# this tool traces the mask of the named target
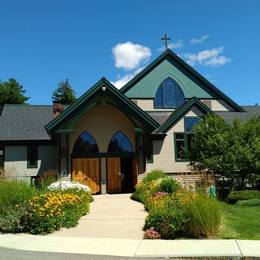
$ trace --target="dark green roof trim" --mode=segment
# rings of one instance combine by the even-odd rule
[[[121,88],[120,91],[125,94],[140,80],[156,67],[163,61],[170,58],[174,59],[183,68],[190,73],[198,80],[199,80],[205,84],[208,88],[211,91],[219,97],[226,101],[231,107],[235,109],[235,111],[242,112],[244,112],[244,109],[226,95],[199,73],[188,64],[172,51],[168,49],[164,52],[143,70]]]
[[[164,124],[159,127],[159,128],[155,130],[153,134],[164,133],[166,133],[169,128],[171,127],[182,117],[194,106],[196,106],[203,111],[204,111],[209,114],[214,114],[215,116],[215,113],[211,110],[203,103],[197,98],[195,97],[191,98],[186,104],[180,107],[170,115],[168,119],[166,120]]]
[[[45,127],[48,132],[52,132],[57,130],[58,128],[64,124],[64,122],[72,116],[74,111],[76,110],[89,99],[101,89],[101,87],[106,87],[104,94],[108,92],[108,91],[116,98],[122,102],[124,106],[125,106],[140,117],[141,117],[144,122],[148,124],[151,128],[151,129],[155,129],[159,127],[159,124],[151,117],[135,104],[122,93],[115,87],[105,78],[104,77],[88,90],[79,98],[74,102],[61,114],[55,118],[45,126]]]

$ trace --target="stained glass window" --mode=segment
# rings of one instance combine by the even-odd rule
[[[160,85],[157,91],[154,101],[154,107],[157,108],[175,108],[185,103],[185,97],[179,85],[171,78],[166,78]]]

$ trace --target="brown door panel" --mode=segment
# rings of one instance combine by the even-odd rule
[[[107,189],[108,193],[118,193],[122,191],[121,178],[120,173],[121,175],[121,169],[120,158],[114,157],[116,158],[107,158]]]
[[[99,158],[86,158],[84,159],[73,159],[72,164],[72,179],[88,186],[94,194],[100,192],[100,169]]]

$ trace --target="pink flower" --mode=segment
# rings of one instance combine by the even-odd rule
[[[144,239],[161,239],[161,237],[159,233],[160,232],[157,232],[153,227],[151,228],[146,230],[144,234]]]

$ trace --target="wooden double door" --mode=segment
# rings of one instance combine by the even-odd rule
[[[132,192],[135,185],[137,181],[136,166],[136,162],[135,158],[129,157],[130,158],[114,157],[108,157],[107,160],[107,193],[111,193]]]
[[[79,159],[73,159],[72,162],[72,179],[88,186],[91,190],[93,194],[100,193],[101,189],[101,184],[100,186],[101,181],[100,172],[100,159],[98,158],[81,158]]]
[[[124,158],[120,157],[106,157],[106,173],[107,193],[111,193],[132,192],[137,181],[136,166],[136,162],[135,158],[131,157]],[[72,158],[72,179],[88,186],[91,190],[93,194],[101,193],[101,181],[100,158]]]

